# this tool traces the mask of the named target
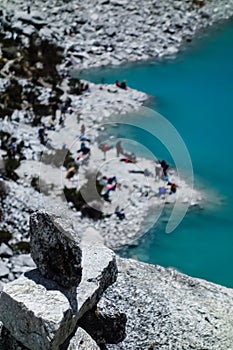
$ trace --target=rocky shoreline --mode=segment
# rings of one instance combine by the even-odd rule
[[[206,0],[164,1],[148,0],[143,2],[143,7],[140,0],[135,0],[132,4],[125,0],[89,0],[85,2],[72,0],[68,2],[59,0],[52,0],[48,2],[34,0],[31,7],[30,14],[27,14],[27,4],[23,1],[10,1],[4,0],[0,2],[3,9],[5,27],[16,35],[23,35],[25,43],[35,30],[40,37],[55,42],[65,50],[65,60],[62,66],[65,71],[71,67],[81,69],[126,63],[164,57],[174,56],[182,46],[191,41],[193,36],[199,31],[221,20],[229,18],[233,15],[233,0]]]

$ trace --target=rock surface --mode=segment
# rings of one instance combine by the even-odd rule
[[[103,297],[125,311],[127,316],[126,338],[122,343],[115,345],[108,345],[107,350],[130,350],[153,349],[165,350],[174,349],[185,350],[190,349],[221,350],[232,349],[233,343],[233,290],[209,282],[184,275],[173,269],[150,265],[132,260],[119,258],[117,262],[119,270],[117,282],[107,290]]]
[[[98,304],[97,308],[91,310],[85,313],[83,317],[80,319],[78,324],[95,340],[98,345],[112,344],[116,344],[124,340],[125,336],[126,338],[125,328],[127,320],[126,316],[124,312],[120,312],[117,306],[110,305],[105,302],[101,299]]]
[[[62,286],[68,288],[77,286],[81,282],[82,270],[81,265],[82,253],[79,247],[80,239],[77,233],[73,229],[68,221],[42,211],[39,211],[31,215],[30,220],[31,248],[31,254],[40,272],[44,277],[55,281]]]
[[[103,245],[97,244],[92,247],[84,244],[82,248],[83,256],[83,271],[82,280],[77,289],[68,290],[59,286],[56,282],[51,281],[42,277],[38,270],[32,270],[11,283],[4,285],[3,290],[0,295],[0,319],[13,336],[25,346],[32,350],[57,350],[58,348],[74,330],[78,321],[85,313],[96,305],[106,288],[116,280],[117,268],[114,253]]]
[[[100,350],[96,343],[83,329],[79,327],[76,333],[75,332],[75,337],[72,338],[70,342],[69,346],[67,350]]]

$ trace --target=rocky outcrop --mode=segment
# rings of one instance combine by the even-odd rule
[[[83,242],[79,249],[75,245],[74,232],[67,221],[57,218],[53,215],[41,211],[31,215],[31,236],[32,240],[31,251],[38,268],[27,272],[18,279],[3,286],[3,290],[0,295],[0,319],[8,333],[6,344],[16,344],[20,343],[25,347],[32,350],[48,350],[67,349],[71,338],[78,328],[78,321],[95,308],[105,290],[117,279],[117,267],[114,253],[99,242],[90,244]],[[45,260],[45,255],[48,254],[48,247],[61,242],[64,246],[61,251],[53,250],[53,259],[63,268],[63,262],[68,266],[73,264],[73,259],[77,258],[79,263],[81,259],[80,251],[82,251],[82,277],[78,286],[74,281],[79,282],[79,274],[68,273],[75,267],[71,266],[65,279],[61,279],[60,270],[53,269],[53,262],[49,259]],[[117,331],[117,325],[125,316],[121,315],[120,319],[116,315],[115,319],[108,322],[112,324],[112,330]],[[45,277],[39,272],[53,271],[57,278],[49,279],[47,272]],[[119,334],[115,337],[122,341],[124,334],[124,324],[119,329]],[[103,320],[96,320],[96,324],[100,323],[99,328],[103,329]],[[37,254],[37,249],[41,250],[40,259]],[[60,253],[64,255],[60,264]],[[69,258],[72,250],[73,258]],[[69,276],[72,281],[68,284]],[[69,255],[65,254],[68,249]],[[107,340],[112,341],[108,336]],[[13,350],[18,346],[14,345]]]
[[[233,290],[209,282],[184,275],[173,269],[150,265],[133,260],[117,258],[118,276],[116,281],[117,268],[114,253],[104,246],[98,234],[92,229],[88,229],[84,235],[85,239],[80,245],[82,252],[82,279],[77,288],[64,288],[54,281],[44,278],[37,269],[27,272],[17,280],[0,286],[0,319],[4,325],[1,330],[0,345],[2,350],[25,350],[29,349],[33,350],[46,349],[51,350],[98,349],[97,345],[102,349],[114,350],[169,349],[191,349],[224,350],[232,348],[233,340]]]
[[[126,332],[127,336],[121,344],[107,346],[109,350],[137,350],[148,349],[153,350],[186,349],[224,350],[233,348],[233,290],[199,279],[190,277],[170,268],[165,268],[135,261],[135,260],[118,258],[117,262],[119,272],[117,282],[107,290],[101,302],[105,300],[116,305],[126,313],[127,319]]]

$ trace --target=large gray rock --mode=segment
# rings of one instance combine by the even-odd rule
[[[157,349],[161,350],[178,349],[182,350],[191,349],[220,350],[233,349],[233,290],[209,282],[184,275],[175,270],[147,264],[128,259],[117,259],[119,271],[117,282],[104,293],[104,297],[124,310],[127,316],[126,337],[122,343],[115,345],[108,345],[108,350],[128,350]]]
[[[82,245],[83,259],[83,271],[82,280],[78,287],[71,289],[63,288],[55,282],[44,278],[37,269],[26,273],[17,280],[4,285],[3,291],[0,295],[0,320],[15,338],[31,350],[57,350],[76,329],[77,322],[85,313],[93,308],[98,302],[101,296],[108,286],[112,284],[116,279],[117,271],[115,256],[113,252],[101,244],[96,243],[91,246],[84,244]]]
[[[78,234],[73,229],[69,221],[60,218],[42,211],[38,211],[31,215],[30,220],[31,248],[31,254],[33,259],[42,275],[47,278],[57,282],[62,286],[68,288],[78,285],[81,280],[82,270],[81,265],[82,253],[79,244],[80,240]]]

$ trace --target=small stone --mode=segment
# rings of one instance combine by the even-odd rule
[[[0,256],[3,257],[9,257],[13,256],[13,252],[10,248],[9,246],[8,246],[4,243],[3,242],[0,246]]]

